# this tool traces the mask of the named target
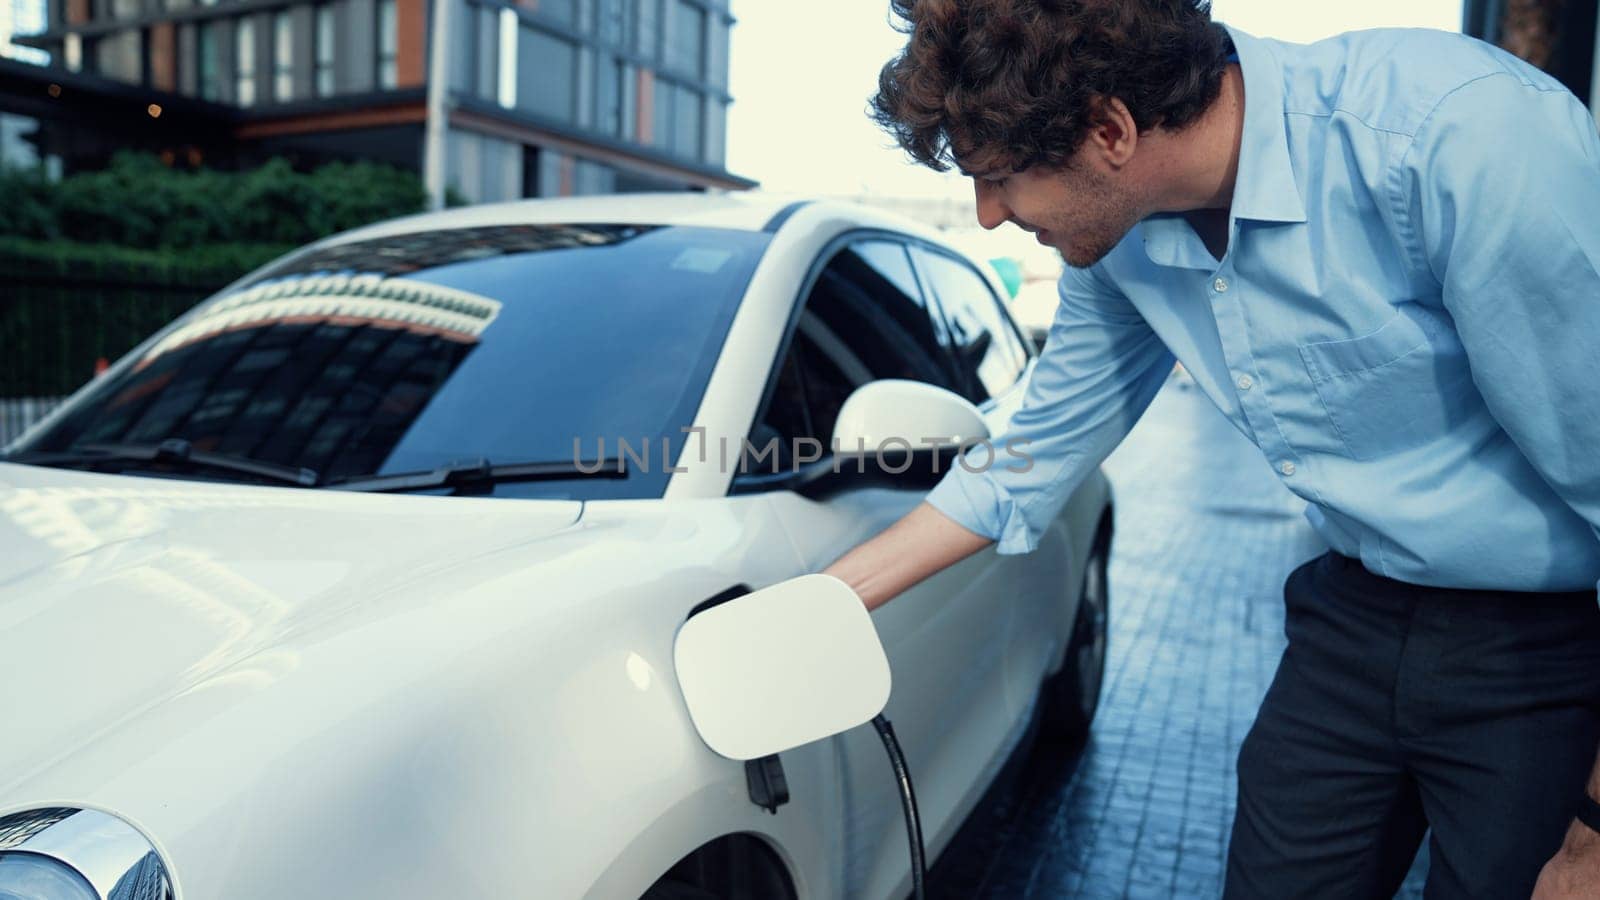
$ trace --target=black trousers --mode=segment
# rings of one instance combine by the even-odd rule
[[[1392,898],[1428,829],[1432,829],[1426,898],[1528,898],[1542,864],[1559,848],[1596,758],[1600,735],[1600,612],[1595,591],[1541,594],[1440,589],[1416,586],[1370,574],[1358,561],[1330,552],[1295,569],[1285,585],[1287,648],[1238,760],[1238,804],[1227,860],[1225,898]]]

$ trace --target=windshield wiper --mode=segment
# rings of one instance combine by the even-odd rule
[[[628,475],[621,457],[605,458],[581,464],[575,461],[539,462],[493,465],[485,457],[451,460],[432,470],[334,481],[324,486],[329,489],[370,492],[404,492],[449,487],[460,493],[489,493],[492,486],[499,483],[583,479],[626,479]]]
[[[153,462],[212,468],[307,487],[315,486],[319,478],[318,473],[309,468],[288,466],[208,451],[195,450],[187,439],[172,438],[153,444],[111,443],[85,443],[70,451],[28,453],[7,457],[5,461],[29,465],[54,466],[94,465],[104,463]]]

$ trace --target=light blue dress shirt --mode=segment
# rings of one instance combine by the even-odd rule
[[[1466,588],[1554,591],[1593,588],[1600,575],[1600,136],[1590,112],[1553,78],[1480,41],[1431,30],[1366,30],[1307,45],[1260,39],[1231,28],[1246,85],[1244,127],[1225,256],[1215,260],[1182,216],[1160,214],[1140,222],[1099,264],[1065,272],[1049,338],[1003,439],[1023,439],[1033,467],[1007,456],[978,474],[955,465],[927,497],[931,505],[1009,554],[1031,551],[1073,490],[1119,443],[1165,381],[1175,357],[1228,419],[1263,451],[1285,486],[1309,503],[1307,518],[1329,545],[1376,573],[1418,584]],[[981,447],[968,452],[968,465],[982,468],[989,455]]]

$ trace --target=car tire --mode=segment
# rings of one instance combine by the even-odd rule
[[[719,895],[698,886],[675,880],[663,880],[655,883],[646,891],[640,900],[724,900]]]
[[[1112,532],[1109,512],[1101,520],[1085,564],[1080,600],[1061,668],[1045,680],[1042,690],[1041,736],[1050,743],[1079,744],[1087,737],[1097,708],[1105,672],[1109,607],[1108,572]]]

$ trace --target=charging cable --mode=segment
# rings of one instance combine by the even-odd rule
[[[891,723],[880,713],[871,720],[883,741],[900,788],[911,854],[914,900],[925,900],[925,887],[926,875],[925,854],[919,816],[909,771],[893,731]]]

